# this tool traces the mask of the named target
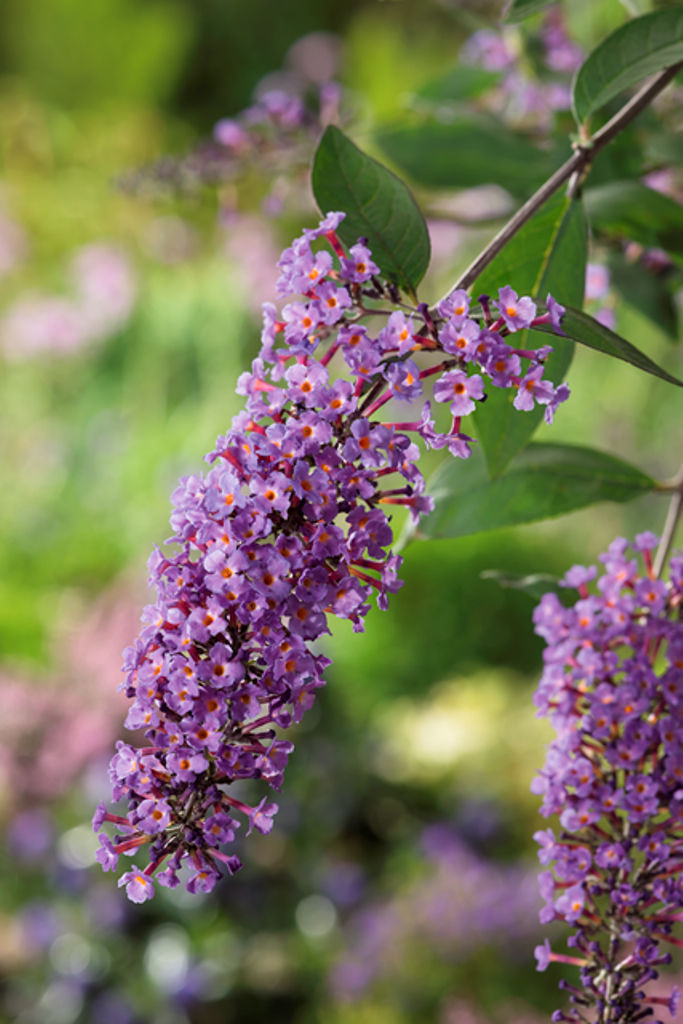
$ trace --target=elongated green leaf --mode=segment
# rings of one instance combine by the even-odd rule
[[[543,573],[532,574],[524,576],[515,575],[498,570],[486,570],[481,573],[481,578],[495,582],[502,588],[522,591],[536,601],[540,600],[545,593],[554,592],[565,605],[574,604],[575,596],[571,589],[560,587],[558,583],[558,577]]]
[[[591,188],[611,182],[642,178],[644,166],[655,162],[646,159],[641,128],[646,117],[642,117],[618,134],[610,143],[599,151],[591,166],[589,182]]]
[[[563,514],[600,501],[626,501],[653,490],[656,482],[635,467],[608,454],[579,446],[531,443],[502,476],[490,481],[481,458],[474,456],[465,462],[450,460],[443,463],[426,488],[435,500],[435,510],[420,523],[418,538],[454,538],[497,528],[527,523]]]
[[[573,110],[578,124],[585,122],[593,113],[618,94],[646,77],[683,60],[683,6],[679,5],[640,16],[622,26],[604,40],[588,57],[578,72],[573,85]]]
[[[673,384],[683,387],[683,382],[667,372],[629,342],[581,310],[567,307],[562,323],[562,328],[568,338],[588,347],[629,363],[641,370]],[[550,333],[546,326],[534,329],[533,333],[539,332]]]
[[[341,210],[347,215],[337,231],[346,245],[352,245],[361,237],[366,237],[374,260],[384,274],[402,288],[413,294],[428,267],[430,256],[429,234],[423,217],[409,189],[399,178],[381,164],[364,153],[335,126],[328,126],[320,141],[313,161],[312,186],[316,200],[322,212]]]
[[[435,103],[444,103],[457,102],[477,96],[496,85],[500,79],[502,73],[474,66],[458,64],[452,68],[445,74],[436,79],[432,79],[419,88],[416,95],[422,99]]]
[[[641,264],[629,263],[621,253],[616,252],[609,255],[608,262],[613,287],[624,301],[644,315],[673,341],[678,341],[678,318],[671,287],[666,277],[650,271]]]
[[[557,194],[527,223],[475,282],[472,293],[475,297],[483,293],[497,297],[499,287],[509,284],[520,294],[530,294],[544,301],[549,291],[559,302],[581,305],[584,291],[587,248],[585,220],[580,199],[573,199]],[[543,411],[538,408],[529,412],[520,412],[513,407],[515,391],[491,388],[486,403],[478,407],[475,413],[476,432],[484,450],[490,474],[494,477],[501,474],[510,460],[527,444],[543,417]],[[572,358],[573,346],[567,340],[555,336],[552,341],[553,352],[548,361],[546,378],[558,384],[563,381]],[[528,348],[527,331],[514,336],[515,347]]]
[[[672,253],[683,254],[683,207],[668,196],[646,186],[638,181],[629,180],[612,182],[584,190],[584,199],[591,224],[594,228],[616,236],[639,242],[643,245],[663,248]]]
[[[503,21],[510,22],[519,22],[549,6],[555,0],[511,0],[503,12]]]
[[[683,164],[683,136],[679,133],[668,132],[664,130],[662,125],[658,124],[657,129],[646,140],[644,147],[644,159],[646,163],[656,166],[670,164]],[[605,148],[604,152],[612,148],[613,142],[610,146]]]
[[[538,149],[524,137],[516,134],[491,117],[469,113],[460,113],[451,121],[426,119],[413,124],[402,124],[380,128],[376,135],[377,143],[386,155],[417,184],[434,188],[466,188],[488,183],[500,185],[514,195],[526,198],[531,191],[543,182],[556,166],[550,154]]]

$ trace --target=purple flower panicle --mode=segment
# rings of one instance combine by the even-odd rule
[[[456,342],[467,304],[460,295],[439,314],[418,306],[408,317],[397,305],[395,287],[381,280],[364,239],[346,251],[335,232],[344,214],[331,213],[283,252],[277,289],[285,301],[279,312],[273,304],[264,305],[261,352],[237,384],[246,406],[208,456],[209,472],[183,478],[173,495],[171,548],[153,552],[148,568],[158,600],[144,610],[142,631],[125,654],[123,687],[131,701],[126,726],[145,731],[146,745],[139,749],[120,741],[109,768],[114,800],[129,804],[125,817],[98,807],[93,824],[99,833],[107,822],[117,828],[113,841],[101,834],[98,858],[105,870],[115,868],[118,855],[149,846],[150,860],[145,870],[131,869],[120,882],[137,903],[152,896],[154,881],[174,887],[182,864],[190,866],[189,891],[207,892],[221,874],[239,869],[238,857],[224,852],[245,816],[250,830],[270,831],[277,805],[263,799],[255,808],[241,801],[229,787],[238,780],[259,779],[278,790],[293,744],[280,735],[312,706],[329,660],[311,645],[328,631],[329,614],[348,620],[360,631],[373,593],[382,609],[399,586],[400,557],[392,554],[391,506],[406,507],[415,521],[433,506],[417,464],[420,450],[411,435],[467,458],[471,439],[461,431],[461,421],[485,396],[485,381],[500,387],[520,387],[522,358],[540,381],[546,352],[516,352],[505,339],[516,326],[512,318],[493,333],[470,312],[464,347]],[[450,405],[452,424],[447,434],[437,431],[425,400],[410,421],[382,420],[376,415],[390,400],[411,402],[422,397],[429,377],[435,377],[434,398]],[[537,401],[554,403],[567,395],[544,381],[534,392]],[[369,308],[381,326],[375,338],[363,322]],[[517,302],[525,327],[530,315],[530,299]]]
[[[547,643],[544,672],[535,699],[540,714],[549,718],[558,735],[548,748],[546,763],[531,788],[543,798],[542,814],[559,816],[560,829],[536,832],[543,872],[540,881],[546,904],[540,920],[563,919],[573,927],[572,955],[554,953],[547,942],[536,950],[539,971],[555,960],[579,966],[581,988],[567,986],[573,1007],[552,1017],[559,1021],[599,1020],[600,1024],[628,1024],[649,1016],[659,999],[648,997],[643,986],[658,975],[655,968],[671,958],[662,948],[683,943],[673,932],[683,917],[683,891],[679,880],[683,861],[683,627],[680,616],[683,597],[683,555],[672,557],[668,582],[655,578],[651,554],[658,538],[643,532],[632,545],[618,538],[601,558],[605,570],[589,591],[597,571],[575,565],[566,576],[563,585],[577,589],[578,599],[573,607],[564,607],[555,594],[546,594],[535,612],[536,630]]]

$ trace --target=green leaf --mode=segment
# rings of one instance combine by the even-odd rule
[[[503,22],[518,22],[548,7],[555,0],[512,0],[503,11]]]
[[[501,73],[478,67],[459,64],[450,69],[447,73],[435,79],[431,79],[418,89],[416,95],[421,99],[434,103],[452,103],[475,97],[493,87],[500,81]]]
[[[495,119],[483,114],[459,113],[450,121],[431,118],[412,124],[400,124],[380,128],[376,134],[376,141],[385,154],[417,184],[431,188],[465,188],[486,184],[497,184],[517,196],[525,198],[549,176],[556,166],[551,154],[540,150],[524,137],[513,132]]]
[[[565,605],[573,604],[575,599],[572,595],[572,590],[558,585],[558,577],[543,573],[532,574],[523,576],[515,575],[498,570],[485,570],[480,574],[482,579],[491,580],[497,583],[502,588],[522,591],[537,602],[548,592],[554,592]]]
[[[668,132],[664,130],[661,121],[657,126],[657,130],[647,137],[644,147],[644,161],[650,166],[658,167],[673,164],[679,165],[683,163],[683,137],[680,133]],[[606,152],[613,147],[612,143],[601,152]]]
[[[610,182],[641,178],[644,166],[649,166],[653,163],[646,158],[642,129],[645,118],[642,114],[639,119],[621,132],[606,146],[599,151],[595,157],[590,169],[590,188]]]
[[[673,341],[678,341],[678,316],[667,274],[663,276],[647,269],[641,264],[629,262],[621,253],[615,252],[609,255],[608,262],[613,287],[619,294],[623,301],[641,313]]]
[[[683,60],[683,6],[677,6],[650,13],[626,23],[605,39],[588,57],[578,72],[573,84],[573,110],[578,124],[584,122],[597,110],[621,92],[648,76]]]
[[[443,463],[428,485],[427,491],[435,500],[435,509],[421,523],[415,536],[425,538],[455,538],[497,528],[527,523],[566,513],[600,501],[624,502],[653,490],[656,482],[635,467],[606,453],[579,446],[531,443],[515,460],[504,475],[493,480],[489,479],[482,459],[474,455],[464,462],[452,459]]]
[[[683,381],[679,380],[660,367],[647,356],[626,340],[584,312],[567,306],[565,315],[562,321],[562,328],[568,338],[595,350],[629,363],[641,370],[673,384],[683,387]],[[540,326],[532,332],[554,333],[548,326]]]
[[[475,297],[483,293],[497,297],[499,287],[509,284],[520,294],[531,294],[544,302],[548,293],[564,305],[568,303],[581,305],[583,299],[587,253],[586,226],[580,199],[571,199],[556,193],[518,233],[484,271],[474,284],[472,293]],[[539,408],[529,412],[520,412],[513,407],[514,390],[490,388],[486,403],[478,407],[474,415],[476,431],[483,448],[491,477],[500,475],[510,460],[527,444],[543,417],[543,410]],[[548,358],[546,377],[557,384],[563,382],[573,354],[573,346],[567,340],[553,336],[553,354]],[[527,331],[515,335],[515,347],[528,348]]]
[[[584,190],[584,198],[587,212],[593,228],[611,235],[636,241],[645,246],[660,247],[672,253],[683,254],[683,207],[668,196],[646,186],[638,181],[629,180],[612,182]]]
[[[322,212],[343,211],[346,215],[337,232],[346,245],[354,245],[359,237],[366,236],[374,260],[385,276],[413,295],[429,264],[430,254],[429,234],[423,217],[409,189],[399,178],[381,164],[364,153],[335,126],[328,126],[321,139],[314,158],[312,173],[312,185],[315,198]]]

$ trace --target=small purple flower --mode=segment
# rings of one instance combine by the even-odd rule
[[[514,379],[519,377],[521,369],[521,363],[518,356],[504,344],[492,350],[489,355],[486,364],[486,369],[494,384],[500,387],[510,387]]]
[[[548,293],[546,300],[546,306],[552,328],[557,334],[564,335],[561,325],[562,319],[566,312],[566,308],[562,306]]]
[[[211,892],[220,876],[217,871],[201,868],[193,873],[190,877],[187,883],[187,891],[193,894]]]
[[[462,322],[462,319],[468,315],[470,300],[468,293],[462,289],[457,289],[452,292],[444,299],[440,301],[437,307],[439,313],[444,319],[455,321],[456,325]]]
[[[399,310],[390,315],[385,326],[380,332],[377,340],[383,352],[397,352],[400,357],[412,350],[415,344],[414,337],[414,330],[412,322]]]
[[[107,809],[104,802],[100,801],[97,806],[92,819],[92,824],[94,832],[99,832],[107,816]]]
[[[554,906],[556,912],[570,924],[577,922],[583,914],[585,899],[585,893],[582,885],[573,885],[561,892],[560,896],[555,899]]]
[[[203,753],[184,747],[178,747],[168,754],[167,765],[180,781],[190,782],[209,767],[209,763]]]
[[[257,806],[250,810],[248,817],[249,821],[249,826],[248,835],[254,827],[263,834],[267,834],[272,830],[273,824],[273,816],[277,813],[278,807],[275,803],[268,802],[267,798],[263,798]]]
[[[672,1018],[676,1017],[681,998],[681,990],[676,984],[672,989],[667,1005],[668,1010]]]
[[[597,865],[605,869],[617,869],[623,867],[630,867],[630,863],[626,857],[623,845],[615,842],[601,844],[596,851],[595,860]]]
[[[518,297],[517,293],[509,286],[499,289],[499,301],[492,303],[498,308],[500,315],[509,329],[514,331],[529,327],[536,314],[536,304],[528,297]]]
[[[597,570],[595,566],[586,567],[579,565],[575,565],[566,573],[563,579],[559,581],[561,586],[571,587],[579,589],[597,577]],[[586,591],[582,596],[588,596]]]
[[[135,823],[145,834],[153,834],[164,831],[171,819],[171,809],[165,801],[151,798],[141,802],[136,809]]]
[[[558,406],[569,398],[570,392],[569,388],[567,384],[562,384],[555,388],[550,400],[545,404],[544,421],[550,425],[554,420],[554,415]]]
[[[450,402],[450,411],[454,417],[467,415],[475,409],[475,400],[481,400],[484,393],[482,376],[475,374],[469,377],[461,371],[452,371],[443,375],[434,387],[434,399],[439,402]]]
[[[632,546],[635,551],[641,552],[652,551],[659,545],[659,537],[650,531],[645,531],[636,535],[635,540]]]
[[[352,306],[351,298],[346,288],[340,288],[328,281],[316,287],[315,291],[322,320],[329,325],[335,324],[341,320],[345,310]]]
[[[349,257],[341,260],[341,271],[344,278],[349,281],[357,283],[363,283],[380,272],[378,267],[372,260],[370,251],[366,245],[359,243],[349,249]]]
[[[546,937],[542,945],[537,945],[534,950],[534,955],[537,961],[537,970],[541,972],[545,971],[549,966],[552,952],[549,941]]]
[[[534,406],[534,399],[539,400],[539,395],[543,398],[550,399],[552,387],[542,380],[543,374],[543,368],[540,364],[531,369],[519,384],[519,390],[513,401],[514,407],[519,410],[530,411]]]
[[[127,872],[119,879],[118,884],[119,887],[125,886],[127,896],[132,902],[141,903],[153,897],[154,893],[154,887],[150,877],[133,865],[131,870]]]
[[[453,317],[445,324],[440,333],[440,342],[445,352],[470,360],[475,359],[482,332],[480,326],[473,320],[460,317]]]
[[[402,361],[390,364],[387,373],[387,378],[392,388],[395,398],[411,401],[420,395],[422,391],[422,386],[419,375],[419,367],[411,360],[407,359]]]
[[[114,870],[118,863],[118,855],[111,842],[108,836],[104,834],[99,834],[98,839],[100,845],[95,854],[95,859],[101,866],[104,871]]]

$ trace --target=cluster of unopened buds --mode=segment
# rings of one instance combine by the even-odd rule
[[[221,848],[233,840],[241,814],[257,831],[269,832],[277,806],[266,798],[253,807],[234,795],[237,780],[260,779],[279,789],[292,744],[280,735],[311,706],[329,660],[310,646],[328,630],[328,614],[349,620],[359,632],[374,592],[381,608],[399,585],[400,557],[391,553],[393,534],[387,509],[402,505],[417,519],[432,508],[417,463],[421,451],[413,438],[468,458],[472,439],[462,431],[462,421],[485,397],[485,383],[515,390],[514,406],[523,410],[543,403],[548,421],[569,392],[542,379],[548,347],[535,351],[515,349],[505,337],[523,328],[548,323],[559,331],[563,310],[549,295],[544,312],[506,286],[495,302],[482,295],[473,309],[467,294],[458,289],[432,311],[403,305],[397,288],[383,279],[363,239],[346,251],[335,232],[344,214],[331,213],[283,252],[278,292],[287,299],[279,312],[273,304],[265,305],[261,353],[237,385],[247,404],[207,458],[211,466],[206,475],[185,477],[173,495],[171,548],[153,553],[149,569],[158,600],[144,611],[141,635],[125,653],[126,691],[132,702],[125,725],[145,731],[146,745],[138,749],[120,741],[110,767],[114,801],[127,801],[127,814],[113,814],[100,804],[93,820],[101,842],[97,858],[105,869],[115,868],[119,855],[150,846],[147,867],[132,867],[119,881],[137,903],[153,895],[153,877],[164,886],[178,886],[181,863],[189,865],[188,890],[209,891],[222,873],[239,869],[239,859]],[[444,433],[436,429],[424,391],[433,378],[433,400],[450,408],[450,426]],[[378,413],[394,401],[422,402],[409,422]],[[113,840],[101,830],[105,821],[117,826]]]
[[[535,613],[536,630],[547,642],[544,673],[535,698],[540,714],[549,717],[558,735],[549,748],[545,767],[533,784],[534,791],[543,795],[542,814],[559,816],[559,832],[546,829],[536,833],[542,865],[541,888],[546,904],[540,920],[562,919],[572,926],[571,955],[553,952],[547,940],[536,952],[540,971],[553,960],[578,966],[581,985],[560,984],[569,991],[572,1007],[554,1014],[553,1021],[596,1021],[600,1024],[626,1024],[652,1017],[655,1005],[664,1004],[674,1016],[680,995],[675,987],[669,998],[647,996],[645,985],[658,976],[656,968],[671,959],[665,947],[683,945],[673,932],[683,919],[683,892],[680,876],[683,865],[683,625],[683,555],[672,557],[668,582],[655,577],[652,554],[658,540],[650,533],[637,535],[634,545],[618,538],[601,558],[605,568],[593,593],[588,584],[598,576],[595,568],[573,567],[562,582],[580,595],[574,606],[564,607],[555,594],[546,594]]]

